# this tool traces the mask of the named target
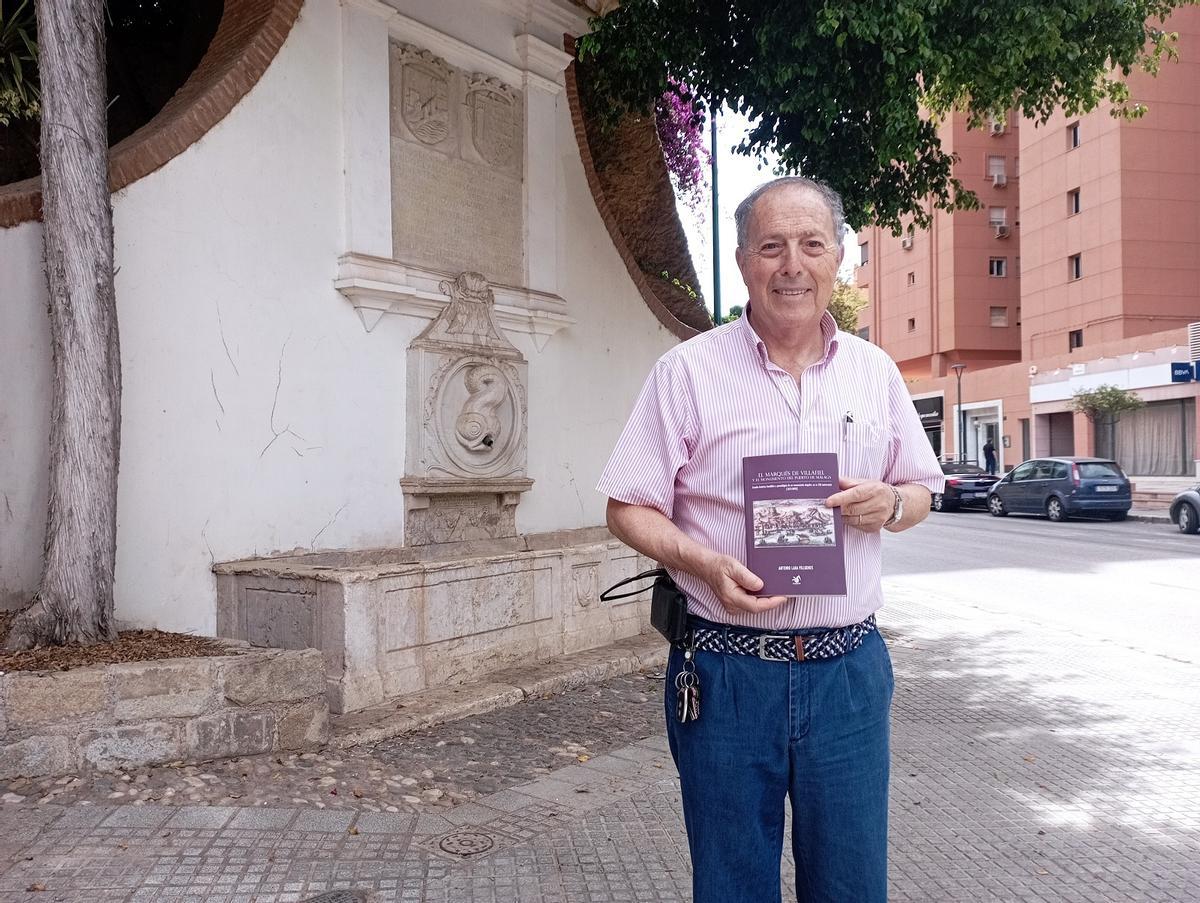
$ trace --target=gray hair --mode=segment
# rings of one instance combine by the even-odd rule
[[[749,219],[755,203],[763,195],[776,188],[792,185],[810,190],[818,194],[826,204],[831,214],[836,241],[840,247],[845,233],[845,220],[843,202],[841,196],[825,183],[800,176],[784,176],[765,183],[756,188],[739,203],[734,215],[737,233],[738,247],[745,247]]]

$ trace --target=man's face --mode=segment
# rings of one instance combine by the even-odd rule
[[[755,322],[772,330],[812,329],[828,306],[844,250],[834,232],[832,214],[819,194],[803,186],[785,185],[769,191],[757,199],[749,217],[745,247],[738,247],[735,256],[749,295]]]

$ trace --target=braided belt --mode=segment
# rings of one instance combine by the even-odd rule
[[[749,655],[771,661],[799,661],[829,659],[838,657],[857,648],[871,632],[876,630],[876,616],[872,615],[863,621],[846,627],[831,629],[820,633],[804,635],[773,634],[747,630],[733,626],[719,629],[696,626],[691,629],[691,637],[696,650]]]

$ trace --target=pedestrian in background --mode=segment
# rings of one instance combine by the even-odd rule
[[[997,468],[997,463],[995,447],[989,438],[983,447],[983,451],[985,460],[985,467],[988,474],[995,475]]]

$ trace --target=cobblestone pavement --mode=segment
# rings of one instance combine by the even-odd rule
[[[300,806],[380,812],[418,811],[450,807],[546,774],[563,765],[609,751],[661,732],[661,680],[651,673],[612,678],[597,685],[489,713],[356,749],[231,759],[198,766],[150,767],[76,777],[0,781],[0,801],[71,805],[87,800],[136,805]]]
[[[26,799],[0,805],[0,901],[190,901],[212,903],[299,901],[334,889],[363,889],[380,901],[583,903],[688,900],[690,878],[674,774],[659,721],[661,682],[633,676],[380,744],[307,759],[249,760],[201,769],[161,769],[70,785],[47,801],[54,783],[7,788]],[[896,581],[881,619],[892,646],[898,684],[894,708],[891,899],[905,903],[981,901],[1190,901],[1200,900],[1200,715],[1195,665],[1052,627],[931,598]],[[128,785],[157,787],[163,798],[129,797]]]

